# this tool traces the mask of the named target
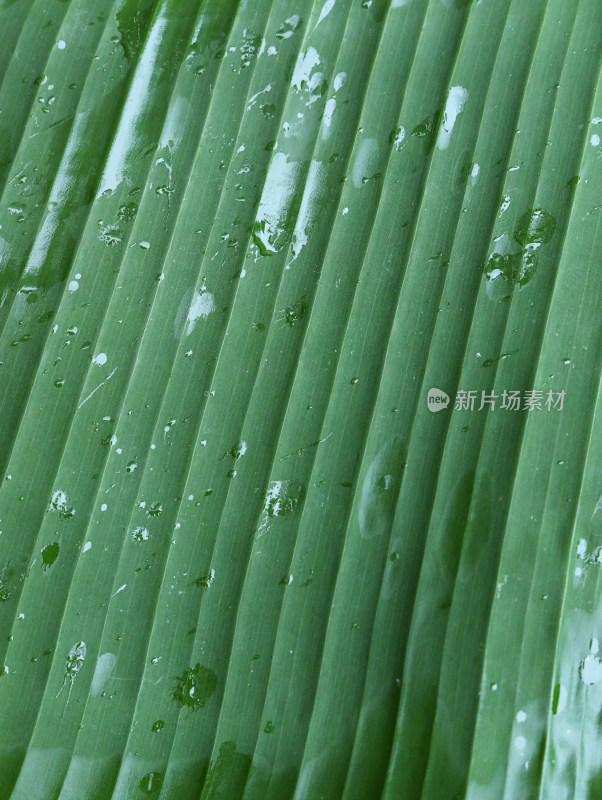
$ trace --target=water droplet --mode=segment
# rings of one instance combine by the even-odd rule
[[[69,507],[66,493],[62,490],[59,489],[54,492],[52,496],[47,511],[54,511],[58,512],[59,516],[64,519],[68,519],[74,516],[75,512],[75,508]]]
[[[565,687],[559,683],[554,686],[554,689],[552,703],[552,713],[555,715],[561,713],[566,706],[568,692]]]
[[[41,552],[42,558],[42,568],[46,570],[50,568],[54,563],[59,555],[59,551],[60,547],[58,542],[55,542],[44,547]]]
[[[579,670],[579,675],[582,682],[588,685],[594,685],[602,681],[602,662],[596,655],[589,655],[581,662]]]
[[[117,214],[118,218],[121,222],[127,223],[131,222],[135,219],[138,209],[137,203],[131,202],[119,207]]]
[[[291,327],[299,321],[303,319],[308,309],[307,303],[302,299],[293,305],[285,309],[285,323]]]
[[[142,792],[149,795],[158,793],[160,791],[163,781],[163,774],[156,772],[150,772],[142,778],[138,786]]]
[[[305,486],[299,482],[286,480],[284,481],[273,481],[267,491],[264,506],[264,511],[268,518],[285,517],[290,515],[298,508],[305,498]]]
[[[69,684],[67,702],[68,704],[75,677],[81,669],[84,663],[86,655],[86,647],[85,642],[81,641],[71,647],[65,663],[65,669],[63,683],[56,696],[58,697],[66,685]]]
[[[358,516],[359,532],[362,537],[368,539],[380,535],[386,531],[392,522],[395,506],[405,467],[404,458],[404,449],[394,436],[383,446],[372,462],[367,470],[362,483],[359,502]]]
[[[540,208],[536,208],[523,214],[518,220],[515,228],[514,237],[519,243],[526,247],[530,245],[547,243],[552,237],[555,231],[556,225],[555,219],[550,213],[545,211]]]
[[[173,699],[181,708],[187,707],[192,710],[196,710],[203,707],[216,690],[217,686],[217,678],[214,671],[197,663],[196,665],[183,672],[182,675],[176,678],[176,684],[173,690]]]
[[[210,588],[215,577],[215,569],[210,569],[204,573],[200,576],[194,582],[199,588],[208,589]]]
[[[141,526],[137,526],[133,531],[131,537],[133,542],[140,542],[147,541],[149,537],[149,533],[147,528]]]
[[[505,300],[511,296],[514,286],[522,287],[529,283],[537,268],[539,248],[551,239],[555,231],[556,223],[554,217],[540,208],[526,211],[516,223],[513,240],[505,233],[495,239],[495,248],[486,262],[484,270],[487,280],[487,291],[490,298],[496,301]]]
[[[398,126],[392,130],[389,139],[390,144],[392,144],[395,148],[398,151],[402,149],[402,144],[405,138],[405,130],[403,126]]]

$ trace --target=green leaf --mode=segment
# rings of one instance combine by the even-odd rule
[[[149,796],[169,800],[289,800],[597,798],[602,790],[599,723],[602,671],[599,573],[602,563],[600,366],[602,103],[602,7],[597,0],[295,0],[118,0],[0,0],[0,491],[0,800],[129,800]]]

